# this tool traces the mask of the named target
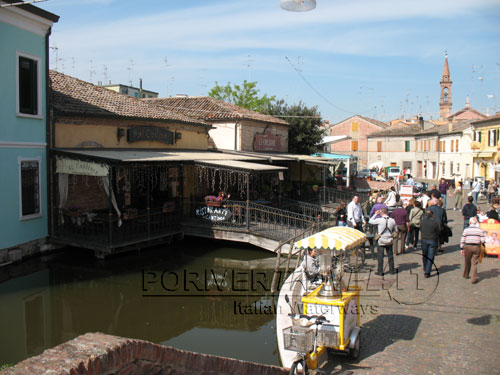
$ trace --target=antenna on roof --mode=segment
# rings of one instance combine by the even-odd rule
[[[129,71],[129,77],[128,75],[129,81],[129,86],[133,86],[132,82],[132,75],[134,63],[133,59],[130,59],[130,63],[128,67],[127,66],[128,73]]]
[[[95,66],[93,64],[93,60],[90,60],[90,62],[89,81],[91,83],[93,83],[93,77],[95,73],[96,75]]]
[[[50,47],[55,53],[55,70],[58,71],[58,65],[59,61],[61,61],[64,59],[58,57],[58,47],[56,46]]]
[[[31,4],[33,3],[44,2],[48,0],[32,0],[30,1],[21,1],[13,3],[5,4],[0,5],[0,8],[19,5]]]
[[[248,76],[248,80],[250,83],[251,75],[251,64],[254,60],[255,61],[249,53],[247,56],[246,64],[247,62]]]
[[[165,97],[168,97],[168,92],[169,80],[174,80],[174,77],[171,77],[171,79],[168,75],[168,68],[172,66],[173,65],[168,64],[168,57],[166,56],[165,55],[164,60],[166,72],[166,92]]]
[[[103,74],[104,82],[108,81],[108,69],[106,65],[104,63],[103,66]]]
[[[75,58],[73,57],[71,57],[72,63],[72,73],[74,77],[75,75]]]

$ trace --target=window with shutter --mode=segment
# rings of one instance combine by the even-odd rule
[[[38,216],[41,214],[40,207],[40,170],[39,165],[41,163],[37,160],[21,160],[20,165],[21,203],[21,218],[28,218]]]
[[[18,109],[19,113],[33,115],[39,114],[39,96],[38,73],[38,61],[24,56],[18,56]]]

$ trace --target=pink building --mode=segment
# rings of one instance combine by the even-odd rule
[[[355,115],[331,126],[329,130],[329,135],[333,136],[342,135],[348,135],[351,139],[335,143],[330,146],[330,152],[334,153],[358,156],[358,168],[367,168],[367,160],[368,144],[367,135],[377,131],[386,129],[390,126],[377,120],[358,115]]]

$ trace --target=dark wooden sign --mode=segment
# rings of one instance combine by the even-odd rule
[[[231,211],[225,208],[219,207],[209,207],[207,206],[199,208],[195,211],[196,215],[201,217],[206,220],[214,222],[224,221],[230,218],[232,215]]]
[[[268,128],[261,134],[255,134],[254,143],[253,145],[254,151],[281,151],[281,137],[276,135],[272,135],[272,130]]]
[[[127,132],[127,141],[131,143],[134,142],[147,140],[150,141],[156,141],[161,142],[167,144],[174,144],[174,133],[170,131],[160,127],[152,126],[143,126],[137,127],[129,128]]]

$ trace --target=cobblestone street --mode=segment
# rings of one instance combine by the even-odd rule
[[[366,273],[360,275],[365,288],[361,298],[362,316],[361,352],[358,361],[350,361],[345,357],[330,355],[329,364],[324,373],[335,374],[500,374],[500,259],[492,256],[484,258],[478,268],[479,282],[474,284],[462,277],[463,261],[459,246],[464,221],[459,211],[447,210],[449,222],[454,234],[449,243],[444,245],[445,252],[435,257],[435,265],[440,272],[437,276],[435,269],[430,278],[424,279],[420,251],[411,248],[407,253],[395,257],[396,267],[400,268],[398,275],[375,276],[376,261],[368,256]],[[486,202],[479,202],[483,209],[487,207]],[[384,265],[388,262],[385,256]]]

